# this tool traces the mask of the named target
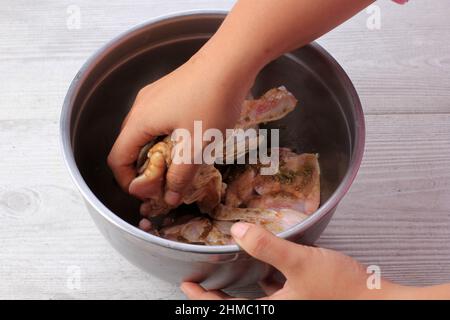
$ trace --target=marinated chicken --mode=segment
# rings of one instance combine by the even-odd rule
[[[226,206],[238,208],[260,208],[281,209],[286,208],[309,214],[313,213],[318,207],[320,202],[320,172],[317,154],[297,154],[286,148],[279,148],[279,155],[280,163],[278,172],[274,175],[260,175],[258,166],[247,165],[245,169],[240,173],[236,175],[231,174],[229,180],[224,202]]]
[[[142,150],[138,165],[138,175],[130,185],[130,193],[143,200],[140,211],[143,218],[139,225],[142,230],[172,240],[194,244],[215,245],[223,245],[234,243],[230,233],[231,225],[237,221],[243,221],[261,225],[273,233],[279,233],[303,221],[319,207],[320,199],[320,173],[317,154],[298,154],[287,148],[272,149],[280,154],[278,172],[273,175],[261,175],[260,170],[263,164],[226,165],[226,170],[220,170],[213,165],[202,164],[199,169],[189,189],[183,198],[183,203],[197,205],[202,215],[193,216],[189,215],[174,218],[169,215],[173,208],[164,203],[165,174],[171,163],[172,142],[168,136],[159,141],[150,143]],[[243,103],[241,115],[235,129],[257,128],[259,124],[280,119],[293,110],[297,103],[296,98],[283,87],[270,90],[259,99],[249,99]],[[156,227],[153,220],[163,219],[163,223]],[[240,143],[227,137],[225,143]]]
[[[181,224],[177,224],[160,229],[159,235],[165,238],[172,240],[194,244],[221,245],[231,244],[233,240],[230,234],[230,230],[232,222],[214,220],[207,217],[196,217]]]

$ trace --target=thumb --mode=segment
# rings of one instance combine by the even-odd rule
[[[188,164],[174,164],[172,163],[168,170],[166,177],[166,190],[165,194],[164,199],[166,203],[172,206],[178,206],[182,201],[183,193],[189,186],[192,182],[195,175],[198,169],[198,165]]]
[[[267,263],[279,270],[286,276],[293,272],[298,272],[298,269],[307,258],[308,247],[302,246],[280,238],[274,235],[260,226],[242,222],[238,222],[233,225],[231,229],[231,233],[239,246],[252,256],[257,259]]]
[[[192,138],[195,134],[193,128],[187,129],[181,127],[174,130],[171,135],[171,141],[174,143],[171,151],[171,157],[172,161],[168,169],[166,176],[166,191],[164,197],[164,201],[168,204],[174,207],[182,203],[183,195],[186,190],[192,183],[199,168],[196,161],[198,157],[202,155],[202,150],[199,150],[196,154],[196,145]]]

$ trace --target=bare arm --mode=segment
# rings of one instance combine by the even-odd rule
[[[240,0],[236,4],[218,31],[201,51],[205,52],[205,56],[215,57],[220,56],[224,60],[247,70],[252,74],[259,71],[262,67],[282,54],[303,46],[316,39],[336,27],[375,1],[373,0],[317,0],[313,1],[307,0],[283,0],[279,1],[267,0]]]
[[[450,284],[443,284],[441,285],[437,285],[419,288],[403,287],[403,297],[407,299],[423,299],[442,300],[446,300],[450,299]]]

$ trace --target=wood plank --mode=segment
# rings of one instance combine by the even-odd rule
[[[365,156],[360,172],[348,195],[344,199],[338,209],[335,217],[317,244],[345,252],[365,263],[380,265],[385,276],[401,283],[418,285],[450,282],[450,115],[375,115],[367,117],[367,142]]]
[[[403,113],[450,113],[450,107],[450,35],[450,26],[448,22],[449,2],[444,0],[430,2],[422,1],[410,1],[407,5],[401,6],[395,4],[390,1],[376,1],[381,10],[381,30],[369,30],[366,26],[368,15],[365,11],[319,40],[325,47],[341,64],[348,73],[359,93],[365,110],[366,114]]]
[[[76,1],[81,11],[81,29],[71,30],[66,27],[68,1],[47,0],[38,2],[26,1],[16,2],[0,12],[0,59],[2,65],[0,95],[0,118],[9,119],[17,116],[37,119],[54,117],[58,112],[67,87],[81,65],[92,53],[111,38],[137,24],[159,15],[182,10],[206,8],[228,9],[234,1],[214,1],[155,1],[141,0],[133,2]],[[406,6],[393,5],[387,1],[377,3],[381,8],[382,25],[381,30],[370,30],[365,26],[368,15],[364,12],[319,40],[346,69],[360,94],[366,114],[403,113],[450,113],[450,26],[447,22],[448,0],[437,0],[432,3],[414,0]]]

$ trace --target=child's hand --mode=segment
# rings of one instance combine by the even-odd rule
[[[264,282],[261,286],[268,296],[263,299],[384,299],[397,296],[402,287],[398,286],[382,279],[381,289],[369,290],[366,285],[369,275],[361,264],[349,257],[331,250],[300,245],[279,238],[260,227],[245,223],[238,223],[232,226],[232,234],[239,245],[252,256],[273,266],[283,273],[287,280],[284,284]],[[226,299],[231,297],[220,291],[207,291],[197,284],[185,282],[181,287],[182,291],[191,299]]]
[[[161,79],[145,87],[139,92],[132,108],[124,121],[122,130],[111,151],[108,158],[108,163],[121,187],[127,192],[131,181],[136,177],[135,162],[142,147],[157,136],[170,134],[174,130],[178,128],[188,129],[193,137],[192,131],[195,120],[202,120],[203,131],[209,128],[216,128],[223,131],[227,128],[233,128],[240,114],[240,106],[252,85],[257,72],[232,67],[237,64],[228,59],[210,59],[216,55],[207,54],[207,45],[186,63],[173,72]],[[197,166],[184,164],[180,165],[172,164],[167,174],[165,201],[173,206],[179,204],[183,190],[187,187],[195,172]]]

